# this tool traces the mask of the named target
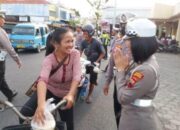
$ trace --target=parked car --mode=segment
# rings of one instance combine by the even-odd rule
[[[46,40],[49,33],[49,29],[47,25],[46,24],[28,23],[19,23],[12,29],[12,33],[10,34],[10,38],[12,45],[17,52],[19,48],[20,49],[35,49],[38,54],[41,50],[42,49],[46,47]]]

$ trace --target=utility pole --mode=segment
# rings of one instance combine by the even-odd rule
[[[117,24],[116,23],[116,14],[117,4],[117,0],[114,0],[114,12],[113,21],[113,25]]]

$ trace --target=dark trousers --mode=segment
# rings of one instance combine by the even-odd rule
[[[0,61],[0,90],[8,99],[11,98],[13,94],[11,89],[9,87],[5,79],[5,61]]]
[[[116,120],[117,128],[119,125],[119,124],[121,113],[121,104],[118,102],[117,97],[117,92],[116,83],[114,83],[114,91],[113,95],[114,103],[114,112]],[[115,81],[114,80],[114,82],[115,82]]]
[[[107,45],[103,45],[103,46],[105,50],[105,54],[104,58],[107,58]]]
[[[37,93],[34,93],[31,97],[25,104],[21,110],[20,112],[24,115],[27,116],[33,116],[36,110],[37,106]],[[64,110],[62,110],[58,109],[60,116],[62,121],[66,122],[67,128],[67,130],[74,130],[73,115],[73,108],[70,109]],[[54,98],[55,99],[54,102],[56,104],[62,99],[60,98],[55,96],[49,91],[47,91],[46,98],[46,99],[50,98]],[[24,120],[20,119],[20,123],[23,123],[23,121]]]

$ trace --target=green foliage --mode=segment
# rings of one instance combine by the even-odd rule
[[[80,24],[80,20],[78,19],[79,20],[75,20],[71,19],[69,22],[69,25],[73,27],[74,27],[79,24]]]
[[[108,2],[110,0],[87,0],[87,1],[93,9],[94,10],[95,18],[96,22],[95,20],[96,24],[96,29],[98,29],[98,21],[99,21],[101,17],[101,13],[100,12],[103,5],[104,4]]]
[[[75,12],[75,16],[80,17],[80,14],[78,10],[74,9],[71,10]]]

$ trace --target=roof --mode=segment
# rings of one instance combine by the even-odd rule
[[[34,23],[20,23],[15,26],[17,27],[35,27],[44,26],[48,26],[46,24],[42,24]]]
[[[148,18],[151,20],[158,22],[164,22],[168,20],[169,19],[157,18]]]
[[[175,15],[174,15],[169,18],[169,20],[173,20],[180,19],[180,13],[179,13]]]
[[[18,3],[25,4],[48,4],[50,3],[46,0],[0,0],[1,5],[2,3],[5,4],[14,4]]]
[[[177,14],[165,19],[161,18],[148,18],[151,20],[158,22],[171,22],[176,21],[180,19],[180,13],[177,13]]]

